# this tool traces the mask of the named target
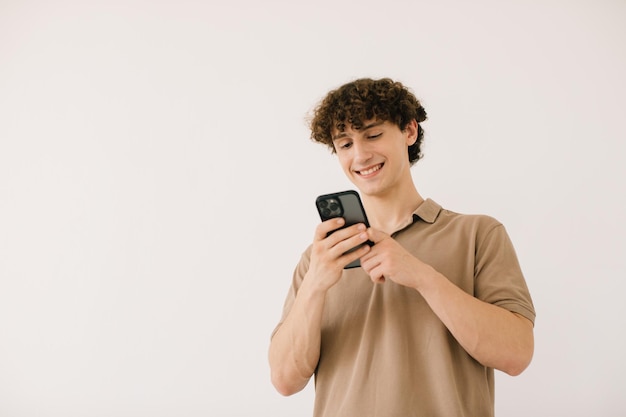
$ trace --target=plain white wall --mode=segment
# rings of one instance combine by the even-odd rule
[[[454,211],[489,214],[504,222],[518,252],[537,310],[535,359],[527,371],[514,379],[498,372],[496,409],[501,416],[612,416],[625,415],[626,241],[624,180],[626,69],[626,3],[620,0],[584,1],[317,1],[304,4],[287,1],[0,1],[0,416],[278,416],[311,415],[313,384],[296,396],[283,398],[271,388],[266,355],[271,331],[278,320],[293,268],[318,222],[313,202],[317,194],[350,188],[332,155],[310,140],[304,117],[327,91],[357,77],[392,77],[410,86],[428,110],[424,157],[412,170],[420,192]]]

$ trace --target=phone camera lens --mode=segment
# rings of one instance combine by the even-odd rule
[[[327,219],[331,218],[340,217],[342,214],[342,209],[341,204],[339,200],[333,197],[329,198],[322,199],[317,201],[317,205],[320,213],[323,217]]]

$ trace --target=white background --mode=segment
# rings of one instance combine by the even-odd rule
[[[278,320],[293,270],[318,221],[313,202],[318,194],[350,188],[332,155],[309,139],[305,117],[328,90],[359,77],[392,77],[408,85],[422,101],[428,113],[423,160],[412,169],[420,193],[457,212],[490,214],[504,223],[516,247],[537,309],[535,358],[519,378],[497,373],[496,412],[501,416],[622,416],[626,414],[625,220],[626,2],[619,0],[559,1],[312,1],[302,5],[295,1],[1,1],[0,6],[0,416],[278,416],[311,415],[313,387],[286,399],[271,387],[266,356],[270,334]]]

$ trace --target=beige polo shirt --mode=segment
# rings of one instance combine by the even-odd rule
[[[475,416],[488,417],[494,414],[494,371],[479,364],[461,347],[418,292],[390,281],[378,285],[373,283],[361,268],[345,270],[340,281],[328,291],[322,325],[321,354],[315,377],[316,390],[314,417],[344,417]],[[480,215],[464,215],[445,210],[429,198],[416,210],[409,225],[392,236],[412,254],[432,266],[463,290],[484,301],[520,314],[534,322],[535,316],[533,304],[513,247],[503,225],[491,217]],[[288,313],[308,268],[310,257],[310,246],[304,253],[294,273],[292,285],[286,300],[280,325]]]

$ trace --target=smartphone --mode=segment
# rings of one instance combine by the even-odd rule
[[[316,206],[322,222],[337,217],[343,217],[345,220],[345,224],[337,230],[345,228],[358,223],[362,223],[369,228],[369,223],[359,195],[356,191],[350,190],[346,191],[322,195],[316,197]],[[360,260],[358,259],[343,267],[346,269],[360,267]],[[347,253],[351,252],[359,248],[365,244],[372,246],[374,242],[368,241],[351,249]]]

